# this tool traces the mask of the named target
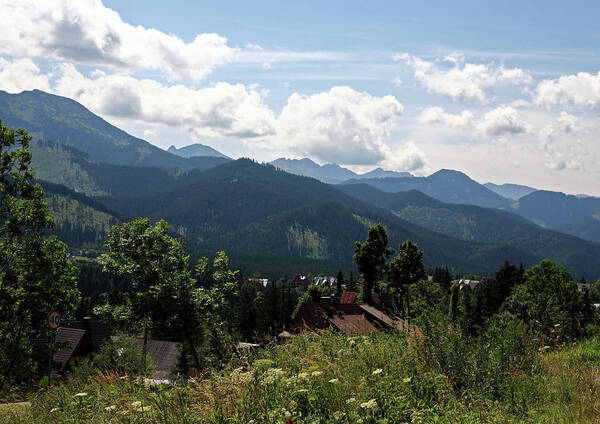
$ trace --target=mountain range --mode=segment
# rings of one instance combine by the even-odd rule
[[[320,165],[307,158],[299,159],[295,159],[279,158],[269,163],[289,173],[298,175],[311,177],[326,183],[337,184],[352,179],[375,178],[392,178],[411,177],[411,173],[384,170],[381,168],[377,168],[369,172],[362,174],[358,174],[348,169],[335,164],[328,164]]]
[[[369,225],[380,222],[387,226],[392,247],[409,238],[416,241],[424,253],[427,266],[447,265],[455,272],[491,273],[507,260],[529,266],[547,257],[568,268],[574,275],[594,279],[600,276],[600,237],[600,199],[571,196],[553,192],[533,191],[515,200],[501,195],[458,171],[442,170],[427,177],[415,177],[407,173],[391,173],[380,169],[360,175],[334,164],[321,166],[309,160],[278,159],[273,165],[260,164],[248,159],[231,160],[225,157],[207,156],[182,157],[157,148],[118,129],[72,100],[37,91],[14,95],[0,94],[0,116],[4,124],[29,129],[36,141],[32,143],[33,159],[37,179],[42,180],[48,201],[57,219],[56,234],[76,249],[99,251],[110,226],[136,215],[168,220],[173,233],[185,238],[191,252],[211,252],[225,248],[236,263],[244,263],[248,271],[277,269],[282,272],[321,271],[335,272],[337,268],[352,269],[352,248],[354,241],[364,239]],[[505,187],[507,196],[519,196],[521,187]],[[186,155],[194,150],[189,146],[176,151]],[[322,180],[339,181],[336,186]]]

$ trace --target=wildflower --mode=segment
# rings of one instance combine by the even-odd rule
[[[303,379],[307,379],[308,377],[308,373],[304,372],[302,372],[298,374],[298,378]]]
[[[314,371],[310,374],[314,377],[317,377],[323,374],[321,371]]]
[[[110,405],[112,406],[108,406],[104,408],[107,411],[111,411],[116,409],[116,405]]]
[[[408,378],[404,378],[403,381],[405,383],[410,383],[412,379],[411,377],[406,377]]]
[[[283,370],[280,368],[269,368],[266,373],[263,380],[265,384],[271,384],[275,382],[281,378],[284,374]]]
[[[353,397],[352,397],[346,400],[347,405],[348,404],[355,402],[357,400]]]
[[[376,369],[372,372],[372,375],[377,375],[381,373],[382,373],[383,370],[380,368]]]
[[[131,403],[131,406],[135,407],[133,408],[140,407],[142,403],[141,401],[140,401],[135,401]]]
[[[367,409],[376,410],[378,407],[377,403],[375,399],[371,399],[371,400],[361,403],[361,408]]]
[[[59,411],[59,408],[52,408],[50,411],[50,413],[53,413]]]
[[[338,378],[334,378],[334,379],[329,380],[329,384],[330,383],[334,384],[340,381],[339,380]]]

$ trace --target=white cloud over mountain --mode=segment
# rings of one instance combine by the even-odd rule
[[[335,162],[364,169],[374,166],[422,172],[440,167],[463,167],[467,171],[505,156],[505,168],[518,161],[526,176],[564,174],[578,169],[593,173],[600,157],[600,124],[596,116],[600,102],[600,73],[582,72],[534,81],[532,74],[520,67],[481,61],[481,56],[471,52],[469,57],[456,54],[435,59],[407,53],[393,57],[386,51],[319,50],[309,51],[287,49],[285,45],[258,46],[255,40],[244,40],[241,48],[231,45],[223,35],[201,32],[187,40],[170,33],[124,21],[118,13],[97,0],[0,0],[0,89],[14,93],[35,88],[73,98],[100,115],[137,134],[159,144],[206,140],[237,146],[233,155],[263,155],[260,159],[269,160],[271,154],[307,156],[321,162]],[[445,98],[421,110],[426,91],[469,106],[450,105]],[[349,88],[344,81],[353,81]]]
[[[38,89],[43,90],[49,90],[49,85],[48,76],[40,74],[40,69],[30,58],[23,58],[10,61],[0,57],[0,89],[13,93],[17,93],[26,90]]]
[[[0,54],[18,57],[44,57],[70,61],[81,64],[108,66],[124,70],[158,70],[166,72],[170,78],[178,80],[202,80],[216,68],[231,59],[236,50],[227,45],[227,39],[217,34],[207,33],[198,34],[192,42],[185,42],[179,37],[156,30],[123,22],[118,13],[104,6],[100,0],[47,0],[41,1],[3,0],[0,5]]]
[[[386,145],[395,119],[402,114],[403,106],[392,96],[376,97],[366,93],[356,91],[348,87],[333,87],[327,92],[306,96],[295,93],[290,97],[277,120],[277,128],[278,142],[287,143],[291,149],[299,154],[309,155],[323,161],[335,161],[346,164],[363,165],[378,163],[389,158],[390,154]]]
[[[493,97],[493,87],[501,85],[515,85],[528,84],[532,82],[531,75],[519,68],[507,68],[490,64],[480,64],[466,63],[462,56],[454,55],[444,58],[441,64],[450,64],[450,66],[439,66],[440,62],[427,61],[407,53],[395,56],[395,61],[402,61],[413,69],[415,78],[432,93],[442,95],[456,101],[471,103],[488,103]]]
[[[173,126],[181,126],[189,128],[201,135],[209,136],[258,137],[274,134],[274,114],[263,102],[261,94],[255,89],[239,84],[219,83],[205,88],[193,89],[180,84],[167,86],[150,79],[137,79],[129,75],[109,74],[96,70],[89,78],[80,73],[72,64],[61,64],[60,75],[54,88],[55,93],[76,99],[95,112],[105,115]]]

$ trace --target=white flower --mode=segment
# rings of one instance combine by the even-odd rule
[[[406,377],[408,378],[404,378],[403,381],[405,383],[410,383],[412,379],[411,377]]]
[[[377,375],[381,373],[382,373],[383,370],[380,368],[376,369],[372,372],[372,375]]]
[[[361,408],[367,409],[376,410],[378,407],[377,403],[375,399],[371,399],[371,400],[361,403]]]
[[[332,384],[339,382],[339,379],[337,378],[336,378],[329,380],[329,383],[333,383]]]
[[[135,401],[131,403],[131,406],[136,407],[137,407],[141,406],[142,402],[140,401]]]
[[[317,377],[323,374],[321,371],[314,371],[310,374],[314,377]]]
[[[108,406],[104,408],[106,411],[110,411],[115,410],[117,406],[115,405],[110,405],[112,406]]]
[[[355,402],[357,400],[353,397],[352,397],[346,400],[347,405],[348,404]]]
[[[88,395],[88,393],[86,392],[81,392],[76,394],[75,393],[74,397],[84,397]]]
[[[53,413],[59,411],[59,408],[52,408],[50,411],[50,413]]]
[[[308,377],[308,373],[304,372],[302,372],[298,374],[298,378],[301,379],[307,379]]]

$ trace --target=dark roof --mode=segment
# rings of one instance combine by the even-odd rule
[[[386,324],[390,328],[396,328],[400,330],[404,330],[408,328],[408,324],[406,320],[400,318],[392,319],[389,315],[378,309],[372,306],[365,303],[358,304],[358,306],[364,311],[369,314],[374,318]]]
[[[59,370],[62,370],[71,358],[76,349],[84,338],[86,331],[80,329],[64,327],[61,327],[57,332],[55,340],[55,344],[67,345],[66,346],[57,351],[53,356],[53,362],[59,364]]]
[[[148,340],[147,345],[147,352],[156,366],[152,377],[159,379],[169,379],[174,372],[179,353],[179,349],[180,343],[170,341],[154,340]],[[143,347],[143,338],[137,338],[138,346]]]
[[[88,331],[87,336],[93,353],[99,353],[100,347],[111,337],[106,326],[103,322],[93,320],[85,319],[81,321],[67,321],[63,323],[64,327],[74,328]]]
[[[355,300],[358,294],[357,292],[348,291],[344,291],[341,296],[340,303],[343,304],[347,304],[354,303]]]
[[[306,329],[315,330],[334,328],[346,334],[365,333],[372,331],[376,332],[388,328],[394,328],[403,329],[405,324],[401,321],[394,320],[383,312],[369,305],[351,303],[329,304],[322,302],[307,302],[300,310],[294,319],[290,327],[293,331],[301,331]]]

